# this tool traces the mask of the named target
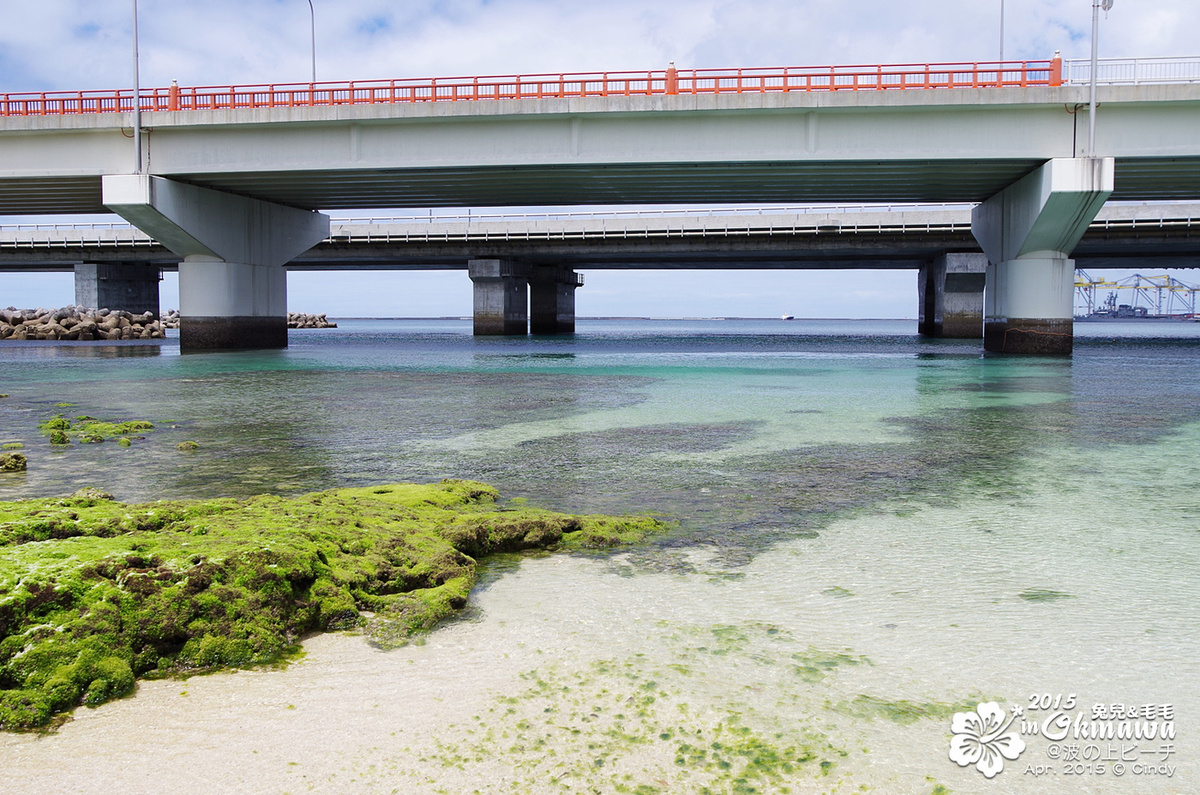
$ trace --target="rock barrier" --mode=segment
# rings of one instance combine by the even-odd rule
[[[91,309],[80,306],[69,306],[59,309],[19,309],[9,307],[0,311],[0,340],[111,340],[160,339],[164,337],[162,323],[150,312],[136,314],[122,310]]]
[[[336,323],[328,321],[324,313],[316,314],[289,312],[287,318],[287,328],[338,328]],[[178,310],[172,309],[162,315],[162,328],[178,329],[180,315]]]
[[[337,324],[327,320],[324,313],[318,314],[298,313],[288,312],[288,328],[337,328]]]

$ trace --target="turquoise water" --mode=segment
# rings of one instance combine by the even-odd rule
[[[344,321],[338,330],[293,332],[286,351],[180,355],[175,342],[124,345],[0,344],[0,440],[25,442],[29,472],[0,476],[0,499],[60,494],[95,484],[126,500],[301,492],[347,485],[463,476],[493,483],[507,496],[566,511],[659,512],[678,519],[678,530],[643,549],[603,559],[561,557],[514,559],[491,566],[467,618],[434,632],[426,645],[383,654],[349,638],[288,671],[210,678],[192,688],[190,720],[208,727],[208,752],[189,745],[186,725],[163,725],[161,742],[142,751],[162,762],[234,770],[255,741],[265,757],[253,787],[274,791],[299,774],[369,792],[393,783],[401,791],[700,791],[829,791],[929,792],[940,783],[957,792],[1194,791],[1200,787],[1200,620],[1200,324],[1076,324],[1076,354],[1069,359],[984,356],[977,341],[927,341],[906,321],[583,320],[574,338],[474,339],[468,321],[440,321]],[[1177,716],[1169,773],[1066,775],[1045,737],[1027,737],[1027,750],[993,780],[949,761],[950,713],[982,699],[1029,706],[1030,695],[1062,692],[1086,703],[1170,704]],[[87,713],[41,745],[9,737],[0,746],[30,771],[88,745],[89,731],[124,732],[164,713],[165,691],[145,686],[137,698]],[[158,428],[127,449],[110,443],[51,450],[34,426],[57,412],[153,421]],[[291,699],[287,686],[309,693],[294,726],[250,711],[230,722],[231,702]],[[363,710],[339,716],[348,740],[306,735],[354,700],[413,713],[400,728]],[[812,750],[814,761],[774,769],[745,760],[777,758],[789,748]],[[1026,764],[1058,765],[1054,775],[1025,772]],[[438,688],[459,681],[454,699]]]

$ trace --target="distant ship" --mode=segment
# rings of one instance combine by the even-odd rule
[[[1156,290],[1158,294],[1157,306],[1161,312],[1163,302],[1162,293],[1164,289],[1170,290],[1166,314],[1151,313],[1149,308],[1132,304],[1118,304],[1118,293],[1114,291],[1110,292],[1100,306],[1085,314],[1076,314],[1073,320],[1086,322],[1093,321],[1132,320],[1155,321],[1193,321],[1197,319],[1194,313],[1195,293],[1200,292],[1200,288],[1194,288],[1173,280],[1170,276],[1156,277],[1146,277],[1136,275],[1129,278],[1136,281],[1138,293],[1147,293],[1151,290]],[[1171,312],[1176,293],[1191,293],[1191,299],[1183,299],[1183,312]],[[1159,284],[1159,280],[1168,280],[1166,284]],[[1125,288],[1123,284],[1117,283],[1118,288]],[[1085,284],[1098,284],[1094,281]],[[1088,301],[1089,309],[1092,304]],[[1150,284],[1142,288],[1143,284]]]
[[[1196,319],[1193,314],[1183,314],[1161,315],[1150,314],[1148,308],[1122,304],[1114,307],[1108,306],[1085,315],[1076,315],[1073,320],[1080,322],[1127,320],[1165,321],[1188,321]]]
[[[787,321],[789,321],[794,320],[794,316],[790,314],[784,314],[781,319]]]

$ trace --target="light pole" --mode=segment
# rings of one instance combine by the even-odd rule
[[[137,0],[132,1],[132,28],[134,81],[133,102],[133,133],[135,160],[134,174],[140,174],[142,169],[142,149],[140,111],[140,91],[139,68],[138,45]]]
[[[1096,99],[1097,85],[1099,12],[1101,8],[1107,13],[1112,7],[1114,0],[1093,0],[1092,5],[1093,12],[1092,19],[1092,40],[1090,70],[1089,130],[1087,157],[1095,157],[1095,124],[1097,103]]]
[[[999,37],[999,58],[1000,62],[1004,62],[1004,28],[1005,6],[1005,0],[1000,0],[1000,14]]]
[[[310,7],[311,33],[311,60],[312,66],[311,83],[316,84],[316,65],[315,42],[315,10],[312,0],[307,0]]]

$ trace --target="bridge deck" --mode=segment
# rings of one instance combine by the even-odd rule
[[[1024,88],[650,95],[150,112],[143,115],[149,173],[297,207],[325,210],[388,207],[450,207],[854,201],[982,201],[1053,157],[1080,156],[1086,139],[1085,87],[1065,85]],[[100,176],[133,171],[126,113],[0,118],[0,214],[101,212]],[[1200,199],[1200,84],[1103,86],[1096,151],[1116,157],[1116,200]]]
[[[820,208],[775,208],[680,211],[676,214],[627,212],[491,216],[487,215],[334,221],[330,238],[287,265],[292,270],[361,269],[465,269],[468,258],[513,258],[593,269],[708,268],[712,269],[811,268],[917,269],[944,251],[978,251],[972,232],[969,205],[934,209],[911,207],[889,210],[868,207],[831,211]],[[1074,252],[1079,268],[1129,267],[1133,257],[1158,267],[1200,267],[1200,204],[1106,205]],[[131,225],[102,223],[75,225],[0,225],[0,270],[69,270],[76,262],[153,262],[170,270],[180,259]]]

